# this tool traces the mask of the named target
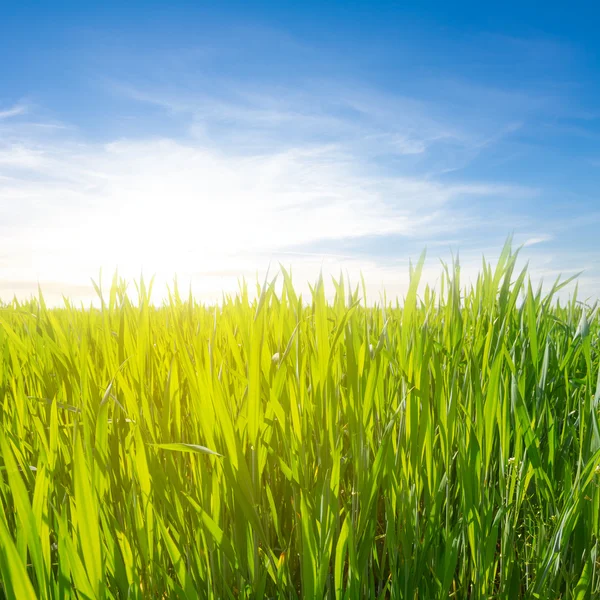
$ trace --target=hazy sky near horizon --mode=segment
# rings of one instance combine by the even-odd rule
[[[441,271],[438,260],[459,251],[465,280],[476,275],[483,255],[493,262],[511,231],[536,281],[579,272],[581,297],[598,298],[600,287],[600,39],[596,33],[600,9],[583,4],[504,3],[496,8],[473,3],[320,2],[122,3],[23,2],[3,11],[0,26],[0,300],[30,296],[40,284],[51,302],[65,295],[85,301],[95,295],[89,281],[102,269],[108,281],[116,267],[124,278],[155,274],[159,288],[176,275],[202,299],[212,300],[236,289],[239,277],[252,281],[280,263],[291,267],[298,284],[342,271],[356,282],[361,271],[373,296],[384,286],[389,296],[403,293],[408,280],[408,258],[429,249],[425,278],[433,283]]]

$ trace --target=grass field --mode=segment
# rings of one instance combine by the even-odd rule
[[[445,269],[438,290],[417,290],[422,260],[412,268],[411,284],[404,303],[365,304],[362,290],[337,281],[335,299],[327,303],[322,282],[316,285],[310,298],[299,299],[286,272],[279,274],[278,293],[267,283],[253,302],[244,288],[216,308],[198,305],[174,292],[162,308],[150,305],[148,288],[139,284],[139,300],[132,304],[116,280],[99,309],[46,308],[42,300],[5,305],[0,311],[1,400],[0,423],[0,585],[6,598],[420,598],[589,598],[600,593],[598,542],[600,507],[599,361],[597,324],[592,308],[572,300],[561,306],[556,299],[557,284],[548,295],[532,290],[525,272],[515,272],[515,255],[507,244],[496,267],[485,264],[475,285],[461,289],[458,264]]]

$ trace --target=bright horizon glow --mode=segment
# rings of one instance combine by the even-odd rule
[[[533,283],[584,271],[579,280],[580,298],[598,298],[600,279],[598,172],[600,117],[596,110],[600,80],[586,55],[594,39],[588,30],[552,12],[533,34],[524,32],[518,23],[504,23],[502,33],[491,29],[487,21],[444,23],[444,15],[388,15],[384,4],[366,17],[357,9],[341,19],[336,7],[320,19],[338,22],[336,33],[311,27],[310,7],[283,14],[266,6],[249,16],[240,6],[232,18],[218,12],[199,13],[182,5],[166,15],[157,8],[148,9],[139,23],[136,14],[119,15],[107,5],[107,11],[85,14],[73,7],[60,15],[56,31],[44,25],[43,9],[31,24],[21,11],[0,26],[0,47],[10,59],[0,66],[4,86],[0,100],[0,300],[36,295],[39,282],[50,304],[60,304],[62,295],[87,302],[96,296],[90,281],[102,269],[106,285],[115,269],[128,280],[155,275],[158,299],[176,275],[183,290],[190,284],[198,300],[211,302],[236,291],[241,277],[251,284],[280,263],[291,270],[301,291],[323,271],[326,280],[343,272],[356,284],[363,273],[372,299],[385,288],[388,298],[404,295],[408,281],[408,260],[429,249],[423,280],[433,285],[440,275],[439,261],[459,251],[465,284],[477,277],[482,255],[493,264],[510,232],[530,264]],[[384,26],[388,19],[407,32],[402,42]],[[33,40],[21,40],[19,34],[28,25]],[[27,42],[34,44],[34,54],[23,51]]]

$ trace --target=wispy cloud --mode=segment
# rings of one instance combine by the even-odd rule
[[[112,82],[111,86],[115,93],[124,95],[136,101],[153,105],[189,120],[191,134],[210,135],[217,139],[224,130],[231,146],[237,146],[244,139],[249,146],[309,143],[332,141],[368,155],[376,154],[401,155],[421,154],[436,147],[450,144],[456,151],[460,147],[475,147],[488,141],[482,132],[468,131],[462,126],[433,116],[432,107],[421,101],[406,97],[395,96],[358,85],[343,84],[320,80],[307,82],[295,88],[259,89],[250,86],[213,83],[211,95],[204,90],[183,93],[148,90],[130,85]],[[494,135],[510,133],[503,124]]]
[[[18,104],[6,109],[0,108],[0,119],[7,119],[27,113],[27,107],[22,104]]]
[[[205,145],[166,139],[122,140],[102,145],[63,143],[39,145],[32,149],[22,145],[4,148],[0,154],[0,164],[8,180],[0,184],[0,204],[5,211],[4,225],[12,220],[60,227],[79,218],[85,219],[85,228],[98,229],[102,223],[112,232],[120,229],[126,241],[139,248],[122,248],[114,257],[134,255],[149,258],[154,246],[158,251],[156,258],[179,249],[185,253],[209,252],[217,246],[233,253],[276,249],[292,244],[305,244],[320,240],[394,233],[409,236],[425,226],[440,232],[446,230],[452,200],[459,198],[510,195],[517,197],[534,193],[524,188],[482,183],[445,184],[424,179],[371,174],[360,163],[360,157],[353,157],[332,146],[312,146],[255,155],[233,156]],[[89,247],[90,236],[94,232],[85,232],[82,244]]]
[[[538,236],[530,237],[526,239],[526,240],[523,244],[524,247],[527,247],[542,243],[547,242],[553,239],[552,236],[548,235],[540,235]]]

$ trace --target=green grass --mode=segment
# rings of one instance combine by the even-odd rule
[[[338,281],[334,301],[327,303],[321,281],[304,300],[298,297],[285,270],[280,275],[281,289],[265,283],[254,302],[245,289],[216,308],[201,306],[174,291],[165,306],[153,307],[143,282],[135,305],[127,297],[122,282],[114,282],[100,309],[46,308],[42,299],[0,308],[0,587],[6,598],[473,598],[591,598],[600,593],[598,542],[600,507],[599,359],[597,322],[593,309],[573,300],[562,306],[556,300],[559,283],[547,295],[532,290],[525,272],[515,273],[515,255],[507,244],[496,267],[485,264],[475,285],[461,289],[458,264],[445,268],[438,294],[428,288],[417,294],[423,259],[413,268],[405,302],[368,307],[361,292]]]

